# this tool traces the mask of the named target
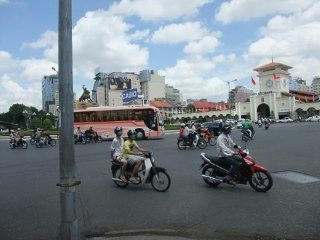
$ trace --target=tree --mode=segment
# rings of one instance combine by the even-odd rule
[[[34,119],[33,117],[30,124],[30,128],[32,128],[32,129],[41,127],[41,121],[38,117],[34,117]]]
[[[43,125],[43,129],[44,128],[47,130],[52,128],[52,123],[50,119],[45,119],[43,122],[42,127]]]
[[[239,120],[239,116],[236,114],[234,117],[235,120]]]

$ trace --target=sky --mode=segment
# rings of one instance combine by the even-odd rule
[[[274,61],[283,63],[293,67],[289,72],[294,76],[303,77],[309,85],[315,75],[320,75],[320,0],[268,0],[187,0],[73,0],[72,4],[73,24],[73,70],[74,90],[79,98],[82,85],[86,85],[88,89],[92,89],[95,68],[99,67],[106,72],[127,71],[139,73],[142,69],[155,69],[165,76],[166,83],[178,88],[182,93],[184,98],[206,98],[212,101],[226,101],[228,92],[226,81],[239,80],[231,86],[242,85],[257,91],[259,87],[251,85],[251,76],[257,80],[257,73],[252,70],[261,65]],[[44,75],[54,74],[52,67],[58,68],[58,0],[0,0],[0,112],[5,112],[13,103],[23,103],[41,108],[41,82]]]

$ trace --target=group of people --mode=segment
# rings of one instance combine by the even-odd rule
[[[90,125],[89,129],[88,129],[83,133],[80,128],[81,127],[77,127],[74,131],[74,135],[77,140],[81,141],[84,136],[91,139],[96,141],[98,138],[99,137],[97,132],[93,130],[93,127],[91,126]]]
[[[184,139],[185,142],[190,142],[188,143],[196,144],[197,142],[199,137],[197,133],[201,132],[200,131],[201,125],[198,124],[197,127],[195,123],[189,124],[191,123],[184,124],[183,122],[180,126],[179,135],[179,137]]]
[[[32,138],[36,141],[41,141],[41,139],[44,143],[48,143],[50,137],[46,130],[44,128],[40,129],[42,128],[36,128],[38,129],[34,129]]]
[[[17,132],[13,130],[11,130],[10,135],[10,141],[15,144],[18,145],[21,143],[22,143],[22,139],[23,135],[18,131]]]
[[[121,127],[117,127],[113,130],[116,136],[113,140],[111,146],[111,156],[112,160],[120,162],[122,166],[121,171],[120,179],[124,182],[128,181],[125,176],[126,169],[128,165],[130,166],[134,166],[129,179],[129,181],[135,184],[139,184],[139,180],[137,174],[139,168],[145,159],[145,156],[143,155],[149,152],[138,145],[135,140],[135,133],[131,130],[127,131],[128,140],[124,141],[123,136],[123,131]],[[136,149],[138,152],[133,151]]]

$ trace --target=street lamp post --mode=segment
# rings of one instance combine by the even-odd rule
[[[235,79],[231,81],[225,81],[228,85],[228,94],[230,94],[230,89],[231,91],[230,86],[230,85],[232,82],[236,82],[238,80],[236,79]],[[228,100],[228,101],[230,105],[229,104],[230,114],[230,118],[232,114],[231,108],[231,105],[230,98]],[[229,95],[227,96],[229,97]]]
[[[61,112],[61,124],[59,142],[59,158],[60,182],[56,185],[60,187],[60,212],[61,216],[60,231],[60,240],[80,240],[80,233],[77,215],[76,200],[76,186],[80,184],[80,181],[76,181],[74,148],[73,137],[73,98],[72,47],[72,0],[59,0],[59,24],[58,47],[59,70],[58,74],[59,84],[59,108]]]

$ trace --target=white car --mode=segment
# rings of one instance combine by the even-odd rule
[[[320,116],[316,115],[312,117],[311,117],[309,121],[312,122],[319,122],[320,120]]]
[[[293,120],[291,118],[287,117],[285,117],[285,118],[277,120],[278,123],[284,123],[293,122]]]

